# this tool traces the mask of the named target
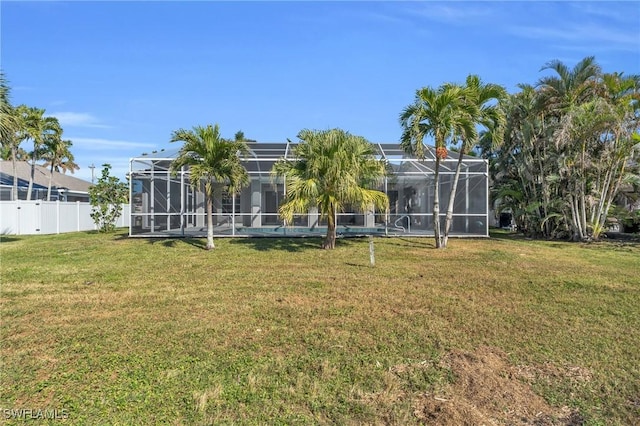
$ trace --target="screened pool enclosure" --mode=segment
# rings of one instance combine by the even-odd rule
[[[270,173],[273,164],[280,159],[293,160],[294,143],[260,143],[250,142],[250,154],[242,159],[250,178],[250,183],[238,194],[229,194],[222,183],[215,186],[213,204],[214,236],[318,236],[326,234],[326,219],[321,219],[317,208],[299,212],[292,223],[284,223],[278,215],[278,208],[287,191],[286,179],[275,180]],[[187,167],[175,174],[171,173],[170,166],[178,151],[173,154],[161,152],[130,159],[131,236],[156,237],[206,236],[207,229],[205,196],[201,188],[192,188]],[[390,201],[390,211],[382,211],[349,209],[337,215],[338,235],[347,236],[368,235],[411,236],[433,236],[433,207],[434,149],[430,148],[425,160],[420,161],[405,154],[398,144],[375,144],[379,157],[387,161],[392,171],[378,189],[386,193]],[[488,236],[488,165],[486,160],[465,155],[462,165],[454,208],[451,236]],[[440,219],[443,225],[457,161],[457,152],[440,162]]]

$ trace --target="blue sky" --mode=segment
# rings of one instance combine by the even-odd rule
[[[161,149],[174,151],[180,145],[168,143],[172,130],[218,122],[224,136],[231,137],[240,129],[249,138],[264,142],[284,142],[304,128],[321,129],[339,127],[375,142],[396,142],[402,132],[397,119],[402,108],[412,102],[417,88],[463,81],[468,74],[478,74],[485,82],[498,83],[515,93],[517,83],[532,83],[548,73],[539,69],[550,60],[558,59],[572,67],[582,58],[593,55],[606,72],[618,71],[640,75],[640,2],[380,2],[293,2],[57,2],[4,1],[0,2],[1,24],[1,66],[12,89],[12,103],[41,107],[60,120],[80,168],[75,175],[90,181],[90,165],[112,164],[114,173],[123,180],[131,157]]]

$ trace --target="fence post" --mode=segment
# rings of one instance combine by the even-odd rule
[[[369,242],[370,262],[370,266],[373,267],[375,266],[375,257],[374,244],[374,240],[372,235],[370,235],[369,238]]]
[[[60,202],[59,200],[60,199],[56,200],[56,234],[60,234]]]
[[[16,220],[17,228],[16,233],[17,235],[21,235],[20,224],[21,213],[20,211],[21,207],[20,203],[20,199],[19,199],[17,200],[16,201]]]

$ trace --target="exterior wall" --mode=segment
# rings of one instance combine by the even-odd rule
[[[29,201],[20,200],[16,201],[0,201],[0,235],[23,235],[54,234],[93,230],[97,229],[90,215],[91,211],[91,204],[79,202],[72,203],[56,201],[49,202],[45,201]],[[122,214],[118,220],[116,227],[129,227],[130,209],[128,204],[122,206]]]

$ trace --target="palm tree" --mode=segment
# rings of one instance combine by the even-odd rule
[[[538,83],[542,102],[550,114],[558,116],[572,107],[586,102],[592,100],[597,91],[597,80],[601,73],[601,67],[597,64],[595,57],[591,56],[583,59],[571,69],[561,61],[555,60],[548,62],[541,70],[550,70],[554,71],[556,75],[548,76],[541,78]]]
[[[8,138],[15,130],[15,117],[13,113],[13,109],[10,102],[10,89],[7,83],[4,73],[0,71],[0,137],[3,147]]]
[[[401,145],[406,152],[423,161],[426,156],[424,138],[430,136],[434,138],[436,150],[435,157],[433,216],[434,232],[436,248],[444,248],[440,224],[439,187],[440,181],[439,176],[440,162],[447,157],[446,145],[456,132],[469,127],[469,114],[464,114],[464,110],[471,105],[464,100],[468,97],[464,88],[450,84],[441,86],[436,90],[430,87],[425,87],[416,91],[415,99],[413,103],[404,108],[400,115],[400,122],[403,128],[401,139]]]
[[[42,159],[45,161],[44,166],[46,167],[50,167],[50,172],[47,196],[47,200],[50,202],[51,198],[52,176],[54,171],[66,173],[68,171],[72,173],[80,168],[74,161],[74,157],[70,150],[72,142],[68,140],[63,140],[58,137],[51,137],[45,142],[46,148],[42,155]]]
[[[500,102],[501,108],[508,119],[503,132],[494,131],[490,132],[491,138],[497,138],[501,143],[493,143],[494,154],[490,162],[490,171],[496,200],[502,203],[500,210],[510,209],[520,230],[531,236],[543,231],[547,236],[551,231],[551,222],[547,220],[552,191],[549,177],[553,172],[553,164],[555,160],[549,136],[545,130],[545,115],[540,103],[538,94],[532,85],[522,84],[518,86],[521,90]]]
[[[15,155],[16,161],[24,161],[28,158],[28,154],[25,150],[18,146],[14,147],[10,145],[10,142],[0,147],[0,159],[7,161],[13,160],[14,155],[12,151],[15,150]],[[15,141],[15,136],[13,138]],[[9,138],[12,138],[10,135]]]
[[[571,69],[559,61],[549,62],[543,69],[553,70],[555,74],[539,80],[537,87],[520,84],[521,91],[502,104],[508,117],[503,146],[496,150],[491,163],[492,179],[498,200],[504,206],[509,205],[517,216],[519,228],[531,236],[560,237],[565,236],[578,240],[590,238],[597,239],[607,223],[607,216],[616,195],[627,180],[635,178],[629,167],[637,142],[633,140],[633,134],[638,131],[639,86],[640,79],[636,76],[624,77],[620,74],[603,74],[593,57],[587,57]]]
[[[0,139],[2,150],[2,159],[11,159],[13,170],[13,177],[12,200],[18,200],[18,179],[17,175],[16,162],[20,154],[25,152],[19,148],[21,140],[15,136],[19,126],[19,117],[10,102],[10,89],[5,78],[4,73],[0,72]]]
[[[619,193],[623,180],[640,181],[640,176],[627,169],[633,156],[640,154],[640,124],[637,119],[640,111],[640,75],[625,76],[621,73],[603,74],[604,97],[609,105],[610,116],[609,127],[603,140],[605,144],[602,163],[605,174],[603,179],[596,179],[599,184],[599,202],[597,208],[592,211],[591,219],[594,229],[598,229],[601,225],[606,223],[607,216],[615,197]]]
[[[465,104],[460,109],[460,113],[467,115],[466,119],[462,118],[455,123],[455,135],[461,144],[450,194],[446,215],[443,239],[443,247],[447,246],[449,233],[452,223],[454,206],[463,157],[468,150],[479,143],[477,124],[492,132],[492,143],[498,145],[502,142],[503,130],[505,119],[503,112],[494,102],[506,99],[507,93],[503,86],[492,84],[484,84],[477,75],[469,75],[464,86]]]
[[[171,167],[172,172],[176,173],[184,166],[189,166],[190,180],[192,187],[197,188],[204,180],[204,185],[207,209],[207,250],[214,249],[213,234],[213,192],[215,183],[221,183],[227,186],[230,193],[238,193],[249,181],[248,174],[241,162],[241,156],[248,153],[248,146],[242,141],[228,140],[221,137],[219,127],[216,123],[215,126],[207,125],[206,127],[196,126],[191,130],[178,129],[172,133],[171,142],[176,142],[180,141],[184,143]]]
[[[636,144],[632,135],[638,131],[638,101],[640,92],[635,78],[627,78],[617,74],[604,74],[601,79],[599,96],[591,101],[572,107],[562,119],[556,135],[558,145],[563,148],[567,164],[565,175],[568,192],[567,197],[571,210],[574,229],[574,239],[594,238],[598,239],[606,224],[607,214],[623,180],[628,177],[626,170]],[[580,196],[575,198],[574,193]]]
[[[325,249],[334,249],[336,240],[336,216],[339,211],[343,211],[347,205],[352,205],[363,211],[371,208],[388,211],[388,198],[383,192],[372,189],[386,173],[385,163],[376,159],[374,147],[364,138],[339,129],[316,131],[304,129],[297,136],[301,141],[293,150],[296,161],[282,160],[273,165],[272,173],[274,177],[284,177],[286,181],[286,199],[279,209],[280,217],[287,222],[292,222],[295,214],[308,211],[310,208],[319,207],[320,216],[327,219],[327,234],[321,246]]]
[[[24,105],[17,106],[17,112],[20,125],[18,138],[23,141],[30,140],[33,142],[33,150],[29,154],[31,158],[31,170],[27,196],[27,200],[31,200],[36,161],[40,160],[45,149],[45,141],[51,138],[59,137],[63,133],[59,123],[56,117],[44,116],[45,110],[32,107],[28,107]]]
[[[2,141],[2,146],[5,146],[5,143],[15,130],[15,117],[13,113],[13,109],[10,103],[10,90],[3,72],[0,71],[0,141]]]
[[[15,108],[10,107],[13,116],[10,125],[13,126],[13,130],[5,135],[2,140],[2,160],[12,160],[13,179],[12,190],[12,200],[18,200],[18,184],[17,161],[24,161],[28,159],[28,154],[24,149],[20,147],[22,140],[19,136],[20,118],[17,114]]]
[[[603,72],[592,55],[583,59],[571,69],[559,60],[550,61],[541,70],[553,70],[556,74],[539,79],[538,86],[541,104],[549,118],[548,123],[552,128],[556,128],[558,133],[554,138],[558,146],[559,156],[565,164],[574,164],[567,169],[571,173],[567,175],[572,181],[566,191],[566,195],[572,211],[574,230],[574,239],[582,238],[586,235],[587,221],[586,213],[587,207],[587,173],[586,166],[589,161],[587,157],[587,139],[576,139],[577,133],[567,131],[576,122],[573,118],[579,116],[584,117],[588,112],[582,106],[597,99],[600,77]],[[572,137],[567,137],[570,132]]]

